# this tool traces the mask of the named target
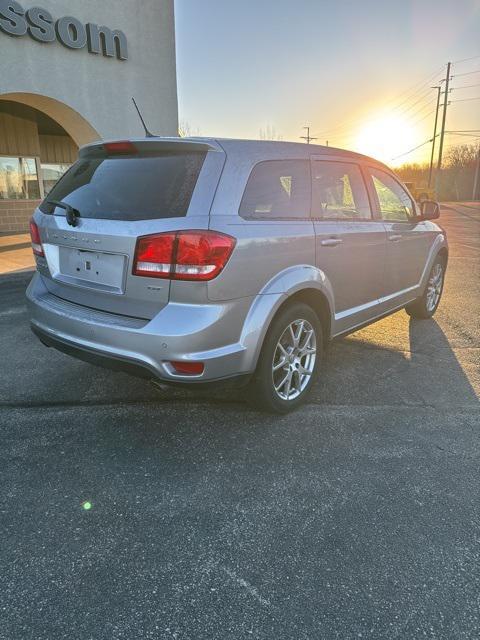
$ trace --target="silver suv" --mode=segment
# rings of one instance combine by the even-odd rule
[[[437,203],[423,202],[421,209],[388,167],[370,158],[336,148],[291,143],[228,140],[149,138],[137,140],[96,143],[80,149],[79,159],[52,190],[33,216],[30,230],[38,269],[27,291],[32,329],[43,343],[90,362],[125,370],[167,383],[202,383],[236,378],[248,384],[248,398],[269,411],[286,412],[303,401],[319,373],[324,347],[332,338],[345,334],[402,308],[415,318],[431,318],[440,301],[448,255],[445,233],[432,220],[440,215]]]

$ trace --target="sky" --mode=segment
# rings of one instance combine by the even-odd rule
[[[405,152],[433,137],[436,90],[429,88],[445,77],[447,61],[453,61],[450,100],[447,112],[447,130],[458,131],[480,129],[480,100],[466,100],[480,96],[480,73],[471,73],[480,69],[480,0],[210,0],[175,0],[178,90],[180,122],[194,135],[258,139],[263,132],[285,140],[299,141],[307,124],[316,142],[363,152],[395,165],[410,161],[424,161],[430,154],[431,145],[427,144],[409,154]],[[474,137],[448,134],[445,146],[476,141]]]

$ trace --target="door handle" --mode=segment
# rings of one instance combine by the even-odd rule
[[[323,246],[332,247],[336,246],[344,242],[341,238],[332,238],[334,237],[322,240],[321,240],[320,244]]]
[[[398,241],[402,239],[402,235],[400,234],[393,234],[395,235],[388,236],[388,240],[393,242]]]

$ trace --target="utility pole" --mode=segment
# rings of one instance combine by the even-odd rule
[[[448,62],[445,80],[445,87],[443,107],[442,123],[440,135],[439,148],[439,153],[437,166],[436,183],[436,197],[439,198],[440,184],[440,175],[441,171],[443,150],[445,130],[447,109],[448,103],[451,62]]]
[[[306,129],[307,133],[307,135],[305,136],[300,136],[300,138],[306,140],[306,143],[309,144],[311,140],[315,140],[318,138],[310,136],[310,127],[306,126],[304,126],[303,129]]]
[[[476,170],[475,172],[474,183],[473,187],[472,200],[476,200],[478,184],[480,175],[480,142],[479,144],[477,154]]]
[[[433,134],[431,155],[429,171],[428,184],[428,188],[430,188],[431,184],[433,169],[434,152],[435,148],[436,138],[437,132],[438,114],[440,102],[441,92],[441,85],[437,86],[431,87],[437,89],[437,99],[435,115],[434,131]]]

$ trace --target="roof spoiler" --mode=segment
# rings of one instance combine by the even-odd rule
[[[151,155],[168,152],[177,153],[187,152],[194,153],[205,153],[209,151],[217,151],[221,149],[213,144],[198,140],[178,138],[156,138],[150,138],[98,141],[81,147],[79,151],[79,158],[96,158],[107,157],[109,154],[108,147],[121,146],[130,147],[136,151],[133,152],[143,155]],[[124,152],[120,155],[131,155]]]

